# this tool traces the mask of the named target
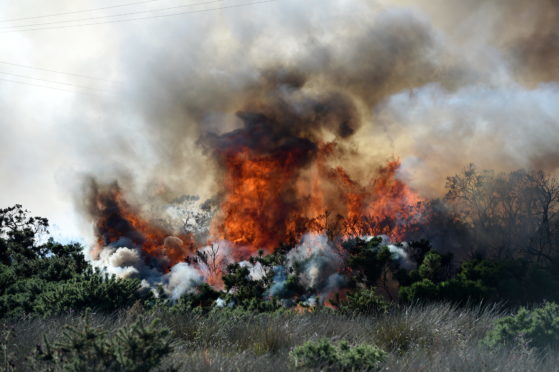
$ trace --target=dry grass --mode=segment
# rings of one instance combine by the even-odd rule
[[[293,370],[287,355],[292,348],[309,340],[327,339],[336,340],[346,339],[351,343],[374,343],[390,353],[383,368],[388,371],[504,371],[557,370],[559,356],[552,352],[541,355],[529,349],[492,351],[480,346],[480,340],[496,319],[503,315],[498,309],[481,307],[462,309],[446,304],[405,307],[377,317],[349,317],[329,311],[303,314],[251,314],[232,312],[216,313],[205,315],[188,313],[184,314],[148,313],[147,317],[157,317],[174,332],[174,351],[165,361],[165,366],[173,365],[181,370],[200,371]],[[15,370],[27,371],[26,359],[45,335],[52,340],[58,338],[65,324],[75,324],[80,320],[75,316],[44,319],[31,319],[5,324],[2,332],[11,327],[14,336],[9,337],[6,350],[15,366]],[[120,313],[109,316],[91,314],[91,323],[112,330],[130,323],[137,315],[137,311]],[[4,357],[0,356],[0,366],[6,366]]]

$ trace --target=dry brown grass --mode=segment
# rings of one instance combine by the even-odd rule
[[[497,309],[483,307],[463,309],[446,304],[406,307],[375,317],[349,317],[330,311],[301,314],[251,314],[235,312],[220,312],[207,315],[189,313],[181,314],[171,314],[151,312],[146,316],[160,318],[163,324],[174,332],[174,351],[165,361],[164,366],[174,365],[181,370],[200,371],[292,370],[288,357],[289,351],[295,346],[310,340],[326,339],[337,340],[345,339],[352,343],[374,343],[390,353],[383,370],[394,371],[547,371],[558,370],[559,356],[555,353],[537,354],[528,349],[508,349],[493,351],[480,346],[480,341],[495,320],[502,315]],[[37,344],[41,343],[44,335],[55,341],[65,324],[76,324],[79,320],[77,316],[69,316],[44,319],[31,319],[8,323],[1,328],[4,335],[6,329],[12,328],[12,335],[4,342],[10,360],[18,371],[28,370],[27,359]],[[131,323],[137,314],[123,312],[109,316],[91,314],[91,322],[110,330]],[[0,366],[7,366],[4,356],[0,356]]]

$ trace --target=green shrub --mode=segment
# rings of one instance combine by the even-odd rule
[[[369,287],[374,286],[381,277],[385,269],[394,265],[391,253],[387,246],[380,246],[382,238],[374,238],[368,241],[358,238],[354,238],[343,242],[342,246],[348,255],[346,263],[352,274],[351,276],[354,281]]]
[[[33,310],[37,313],[47,315],[57,314],[69,311],[82,311],[89,309],[105,312],[109,312],[128,307],[132,305],[142,297],[138,291],[140,287],[140,281],[131,279],[122,279],[114,277],[105,277],[102,273],[94,272],[69,281],[58,282],[50,284],[38,297]]]
[[[515,315],[506,317],[498,320],[493,329],[488,332],[484,340],[485,344],[491,347],[496,347],[502,345],[516,345],[525,341],[529,345],[537,348],[554,347],[559,347],[559,305],[555,303],[547,303],[543,306],[531,311],[525,308],[521,308]]]
[[[154,321],[146,326],[143,320],[139,320],[129,326],[121,328],[113,336],[100,329],[93,327],[86,321],[82,328],[74,327],[68,327],[64,333],[61,341],[51,345],[46,338],[43,346],[39,346],[33,360],[35,364],[50,371],[120,371],[133,372],[150,371],[161,363],[162,358],[171,352],[170,333],[168,329],[160,327],[158,322]]]
[[[432,281],[436,281],[438,275],[441,270],[442,264],[442,255],[437,252],[431,251],[426,254],[422,263],[419,267],[418,271],[420,276],[425,279],[428,279]]]
[[[376,293],[374,289],[363,289],[348,294],[345,300],[337,302],[338,309],[343,312],[349,314],[377,314],[386,313],[390,307],[389,303]]]
[[[343,341],[337,344],[334,344],[327,340],[320,340],[316,342],[309,341],[302,345],[295,347],[290,353],[290,357],[297,368],[317,368],[331,370],[352,371],[357,370],[376,371],[380,369],[380,365],[386,359],[386,353],[382,350],[373,345],[362,344],[351,347],[347,341]]]
[[[439,287],[429,279],[424,279],[414,283],[409,286],[405,287],[400,287],[399,293],[400,299],[403,302],[410,303],[418,301],[434,301],[439,299]]]

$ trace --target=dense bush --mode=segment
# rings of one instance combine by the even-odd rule
[[[521,308],[515,315],[506,317],[498,320],[492,330],[488,332],[484,340],[485,344],[491,347],[506,345],[512,345],[525,342],[529,345],[540,349],[547,347],[559,347],[559,305],[555,303],[546,303],[546,304],[531,311],[525,308]]]
[[[38,217],[30,217],[28,212],[19,205],[0,210],[0,317],[20,317],[24,315],[48,315],[72,311],[82,311],[86,309],[109,312],[132,305],[135,301],[142,300],[146,297],[139,293],[140,284],[138,280],[119,279],[108,277],[92,269],[83,256],[83,247],[78,244],[59,244],[50,239],[42,242],[42,235],[47,234],[48,220]]]
[[[341,244],[347,255],[346,264],[351,277],[354,282],[362,284],[366,286],[374,286],[381,277],[385,269],[393,263],[389,249],[385,246],[381,246],[382,238],[373,238],[368,241],[358,238],[352,238]]]
[[[326,370],[347,371],[363,370],[366,371],[375,371],[380,369],[380,365],[385,359],[387,353],[373,345],[362,344],[351,346],[348,342],[344,341],[334,344],[327,340],[322,340],[315,342],[309,341],[301,345],[296,347],[291,351],[290,357],[297,368],[308,368],[312,369],[317,368]]]
[[[40,367],[53,371],[119,371],[134,372],[149,371],[160,364],[163,357],[172,351],[170,340],[170,330],[161,327],[156,320],[146,325],[143,320],[139,320],[134,323],[118,330],[114,336],[98,328],[93,327],[87,322],[80,327],[68,327],[64,333],[61,340],[51,345],[45,338],[44,345],[40,346],[34,356],[34,362]]]
[[[455,276],[450,279],[438,282],[431,277],[431,270],[423,269],[423,274],[413,279],[409,274],[401,281],[406,284],[400,287],[400,300],[407,303],[419,301],[449,301],[461,304],[483,301],[502,302],[512,305],[528,304],[544,300],[559,300],[559,277],[552,270],[553,268],[540,267],[527,261],[519,259],[500,262],[478,259],[463,262]],[[420,267],[420,273],[426,261]]]
[[[37,298],[34,305],[34,312],[45,315],[56,314],[71,311],[81,311],[89,309],[106,312],[111,312],[123,308],[127,308],[143,297],[139,294],[140,285],[140,281],[133,279],[118,279],[114,277],[108,277],[98,272],[92,272],[73,280],[52,284],[45,289]]]
[[[341,312],[349,314],[375,314],[386,313],[391,305],[380,296],[376,294],[375,289],[361,289],[363,290],[354,291],[349,293],[344,300],[335,301],[334,303]]]

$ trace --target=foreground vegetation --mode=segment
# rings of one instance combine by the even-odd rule
[[[325,309],[301,314],[293,311],[257,314],[244,311],[222,309],[203,314],[196,312],[174,312],[168,309],[146,311],[139,306],[109,314],[69,315],[2,322],[2,355],[0,359],[5,370],[76,370],[144,371],[151,365],[157,370],[219,371],[252,370],[293,370],[303,367],[339,370],[345,365],[360,370],[423,371],[549,371],[556,370],[559,360],[557,350],[541,348],[530,340],[510,338],[508,342],[487,346],[488,335],[504,314],[496,308],[478,307],[465,309],[446,304],[431,305],[403,307],[383,314],[360,316],[345,315]],[[554,313],[555,323],[559,318],[559,313]],[[342,357],[333,354],[342,350]]]

